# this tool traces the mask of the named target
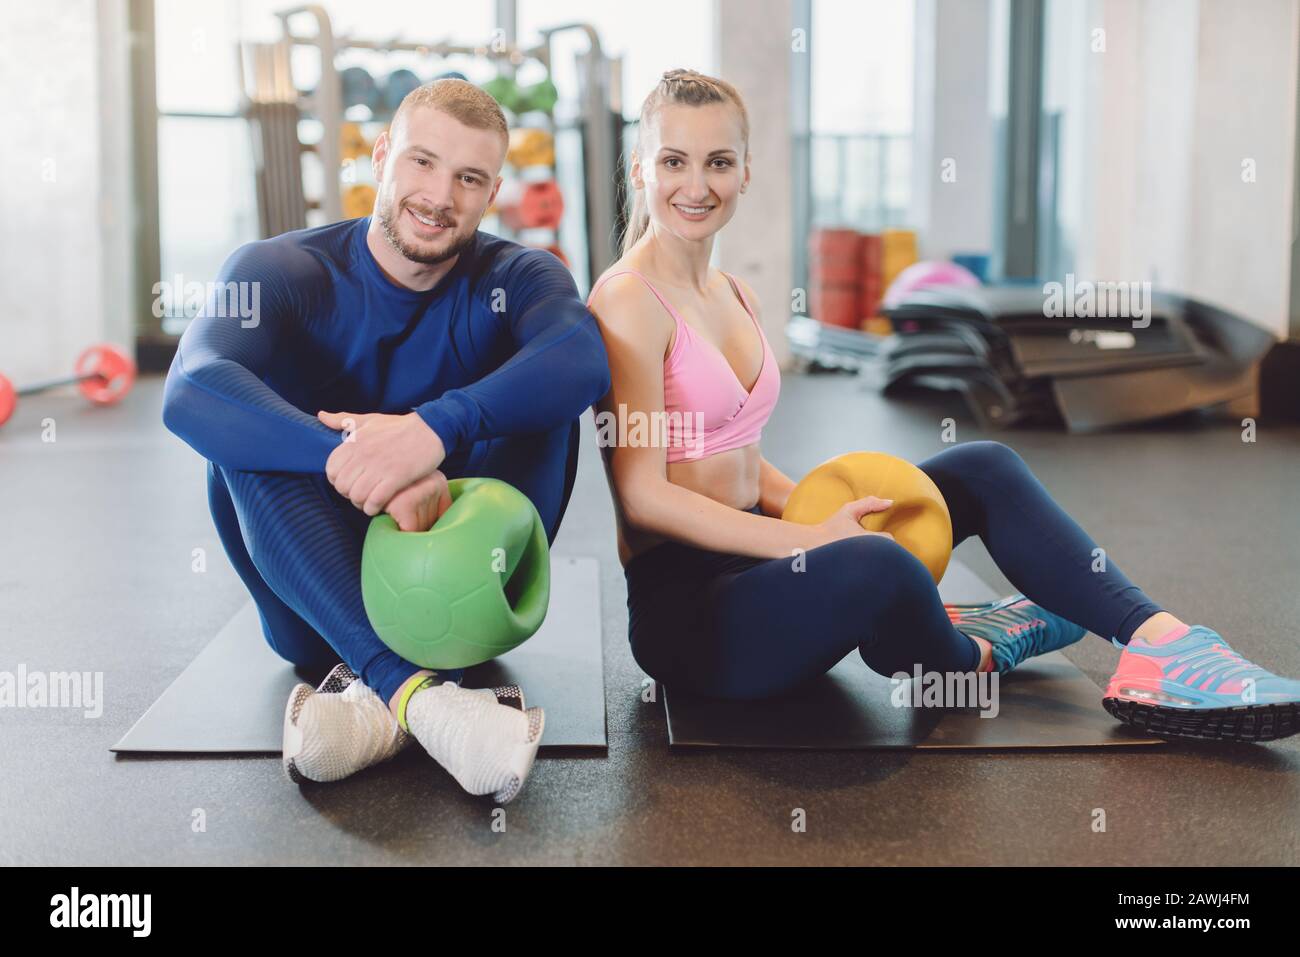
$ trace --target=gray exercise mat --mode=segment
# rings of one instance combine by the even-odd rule
[[[847,750],[961,748],[1051,748],[1163,744],[1162,739],[1136,734],[1114,720],[1101,706],[1102,691],[1059,651],[1026,661],[1010,674],[998,678],[995,717],[980,717],[980,708],[898,707],[890,701],[896,690],[890,679],[875,674],[854,651],[829,672],[790,695],[762,701],[726,702],[662,689],[671,746]],[[939,587],[945,603],[974,603],[1000,598],[970,568],[955,560],[951,562]],[[1085,635],[1082,641],[1097,641],[1096,637]]]
[[[119,752],[280,753],[284,709],[291,689],[304,679],[265,643],[255,606],[250,602],[230,621],[111,750]],[[531,639],[500,658],[466,671],[465,687],[489,687],[514,683],[523,687],[528,705],[541,705],[547,713],[542,749],[565,747],[607,747],[602,663],[599,565],[594,558],[552,557],[551,601],[543,627]]]

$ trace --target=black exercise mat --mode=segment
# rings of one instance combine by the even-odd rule
[[[873,673],[854,651],[827,674],[789,695],[761,701],[731,702],[662,690],[672,747],[788,748],[838,750],[961,748],[1048,748],[1162,744],[1162,739],[1142,736],[1126,729],[1101,708],[1102,690],[1058,651],[1030,660],[999,680],[998,715],[985,719],[976,708],[950,709],[893,706],[894,686],[889,679]],[[966,566],[954,559],[950,564],[938,589],[947,603],[970,603],[1000,598]],[[1097,641],[1097,637],[1085,635],[1082,641]]]
[[[119,752],[280,753],[284,709],[291,689],[304,678],[269,648],[263,636],[255,606],[250,602],[230,621],[111,750]],[[552,557],[551,601],[543,627],[530,640],[498,659],[466,671],[465,687],[488,687],[513,683],[523,687],[528,705],[541,705],[547,713],[542,749],[562,747],[606,747],[598,562],[593,558]]]

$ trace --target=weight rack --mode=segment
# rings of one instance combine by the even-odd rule
[[[568,23],[542,30],[542,42],[526,49],[508,41],[469,47],[446,42],[424,43],[397,38],[377,41],[335,35],[326,9],[314,4],[278,11],[283,36],[270,43],[243,43],[238,55],[245,114],[252,124],[256,158],[259,220],[264,237],[307,226],[308,209],[320,209],[329,223],[343,219],[341,184],[342,153],[340,140],[344,114],[342,83],[335,59],[345,51],[409,52],[439,60],[458,55],[492,60],[500,75],[512,76],[519,66],[529,61],[539,63],[550,77],[554,36],[578,30],[588,39],[588,51],[576,55],[579,80],[579,111],[576,126],[582,141],[582,178],[589,277],[599,276],[618,256],[616,242],[623,228],[621,131],[624,124],[618,102],[618,60],[605,56],[596,29],[585,23]],[[318,53],[321,74],[314,90],[304,93],[293,81],[292,54],[295,47],[309,47]],[[325,174],[320,197],[304,197],[301,156],[314,151]],[[298,123],[307,115],[320,122],[322,133],[318,144],[302,143]],[[314,33],[304,33],[294,28],[309,17],[314,22]],[[562,131],[553,122],[552,136]]]

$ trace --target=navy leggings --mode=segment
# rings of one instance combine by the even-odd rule
[[[364,537],[371,519],[335,491],[323,473],[240,471],[208,462],[208,502],[225,552],[256,603],[266,640],[279,655],[309,675],[322,673],[342,660],[386,702],[419,667],[387,648],[375,633],[364,610],[360,585],[360,562]],[[501,478],[530,496],[553,542],[571,492],[577,465],[579,426],[576,420],[550,432],[485,440],[462,448],[441,468],[450,479],[468,475]],[[447,671],[442,676],[458,681],[460,671]]]
[[[882,536],[857,536],[806,551],[801,572],[790,558],[762,559],[713,552],[670,541],[635,557],[626,568],[631,649],[640,667],[655,680],[713,697],[749,699],[779,694],[827,671],[855,649],[872,670],[884,676],[913,671],[975,671],[980,656],[974,642],[953,627],[928,569],[900,545]],[[1092,540],[1053,499],[1016,452],[1000,442],[978,441],[956,445],[918,464],[940,489],[951,514],[954,546],[977,534],[1012,585],[1044,608],[1103,637],[1125,643],[1145,620],[1161,610],[1107,558],[1101,568]]]

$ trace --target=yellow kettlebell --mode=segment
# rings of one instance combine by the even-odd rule
[[[892,500],[894,504],[885,511],[866,514],[860,521],[864,529],[875,532],[889,532],[897,542],[925,564],[937,584],[944,574],[952,552],[952,531],[949,511],[937,486],[925,472],[903,459],[883,453],[860,451],[840,455],[814,468],[792,490],[782,516],[784,520],[805,524],[820,524],[848,502],[868,496]]]

